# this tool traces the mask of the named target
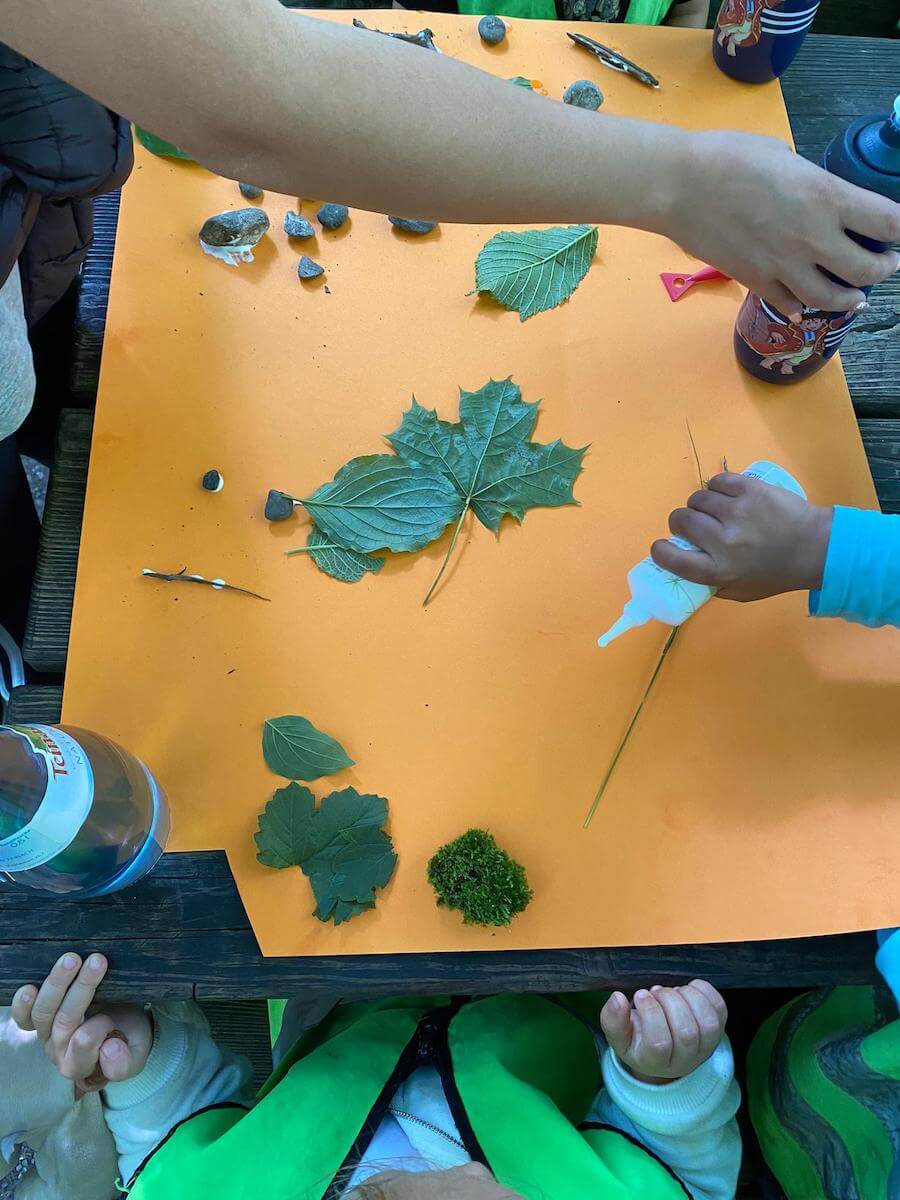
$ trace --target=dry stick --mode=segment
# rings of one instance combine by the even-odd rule
[[[267,602],[271,602],[269,598],[244,588],[229,584],[220,579],[210,580],[200,576],[187,574],[187,568],[183,568],[179,573],[164,573],[145,568],[141,571],[143,576],[169,582],[185,582],[211,586],[217,590],[229,590]]]
[[[582,828],[587,829],[597,809],[618,762],[628,742],[632,732],[657,678],[663,663],[675,639],[680,627],[675,625],[670,631],[649,682],[633,714],[625,732],[619,743],[613,758],[595,797]]]

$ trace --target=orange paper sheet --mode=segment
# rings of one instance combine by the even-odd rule
[[[383,216],[354,212],[348,227],[302,247],[326,266],[329,289],[297,283],[298,250],[281,234],[282,213],[298,201],[266,194],[272,229],[252,264],[232,269],[200,253],[196,233],[207,215],[244,204],[233,182],[140,152],[120,217],[63,718],[114,736],[148,762],[171,798],[174,850],[225,848],[264,954],[282,955],[653,944],[809,935],[895,924],[900,918],[896,865],[900,838],[897,633],[807,620],[801,595],[744,607],[714,600],[684,627],[589,831],[581,823],[666,636],[659,624],[638,629],[601,652],[595,642],[626,601],[625,575],[697,482],[684,424],[689,418],[707,473],[766,457],[789,468],[817,501],[875,506],[875,496],[839,362],[797,387],[778,389],[753,381],[735,365],[730,339],[741,290],[720,282],[671,304],[657,273],[695,267],[674,244],[639,232],[603,227],[595,265],[569,304],[529,320],[471,296],[475,255],[494,229],[446,226],[423,240],[398,237]],[[270,486],[306,496],[353,456],[379,451],[413,395],[455,420],[458,390],[512,374],[528,400],[543,399],[537,438],[592,446],[575,490],[581,507],[530,512],[521,527],[507,520],[498,539],[469,522],[446,584],[427,610],[420,604],[447,545],[391,559],[381,574],[347,586],[283,551],[306,542],[306,518],[269,526],[261,513]],[[256,817],[279,784],[260,753],[263,719],[286,713],[302,714],[343,742],[358,766],[312,786],[319,797],[347,784],[388,797],[399,866],[374,910],[336,929],[313,919],[311,888],[299,870],[268,870],[255,862]],[[503,76],[538,78],[555,98],[576,77],[594,77],[606,95],[605,110],[695,127],[732,127],[790,137],[779,87],[737,86],[712,66],[708,33],[592,26],[593,31],[660,76],[658,93],[595,65],[566,41],[564,25],[517,21],[500,52],[482,47],[471,19],[428,14],[443,50]],[[527,868],[536,899],[508,930],[476,930],[434,903],[425,868],[435,848],[473,825],[487,827]],[[260,591],[273,602],[141,579],[141,568],[183,568]],[[365,19],[384,28],[419,28],[420,15],[378,11]],[[214,466],[226,479],[219,495],[201,492],[200,476]]]

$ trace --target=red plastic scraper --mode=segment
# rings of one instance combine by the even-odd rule
[[[717,279],[729,279],[731,278],[715,268],[707,266],[689,275],[671,272],[661,273],[660,277],[672,301],[678,301],[694,284]]]

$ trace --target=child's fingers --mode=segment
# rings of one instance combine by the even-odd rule
[[[720,492],[726,496],[737,497],[741,495],[747,490],[748,478],[734,472],[724,471],[711,478],[708,482],[708,489],[713,491]]]
[[[601,1009],[600,1020],[602,1030],[615,1054],[621,1059],[625,1057],[631,1047],[632,1023],[632,1015],[631,1006],[622,992],[615,992]]]
[[[725,1000],[716,988],[706,980],[702,979],[691,980],[690,987],[703,993],[709,1001],[719,1016],[723,1026],[726,1024],[728,1012]]]
[[[132,1052],[124,1037],[117,1030],[103,1042],[100,1048],[99,1061],[104,1077],[110,1082],[117,1082],[122,1081],[130,1077],[132,1070]]]
[[[700,1031],[697,1021],[691,1008],[678,989],[658,987],[653,989],[652,993],[664,1011],[672,1037],[673,1054],[681,1054],[692,1058],[697,1054],[700,1044]]]
[[[669,528],[672,533],[686,539],[703,552],[721,541],[721,525],[718,521],[706,514],[690,508],[678,508],[671,512],[669,518]]]
[[[728,519],[733,509],[732,500],[719,492],[714,492],[704,489],[693,494],[687,501],[688,508],[705,514],[722,523]]]
[[[22,1031],[33,1031],[35,1027],[32,1020],[32,1011],[37,995],[37,989],[32,985],[25,985],[18,990],[14,996],[11,1008],[11,1015],[13,1020]]]
[[[783,284],[776,281],[766,288],[764,299],[778,310],[786,315],[793,321],[798,321],[801,316],[803,304],[793,292]]]
[[[641,1044],[647,1061],[641,1063],[642,1069],[649,1068],[648,1074],[659,1068],[667,1067],[671,1060],[673,1048],[671,1031],[664,1010],[654,996],[648,990],[636,992],[634,999],[636,1021],[639,1031]]]
[[[89,1007],[93,1002],[97,987],[102,980],[107,970],[107,962],[101,954],[92,954],[83,964],[75,979],[71,983],[62,1001],[54,1018],[50,1037],[59,1054],[64,1052],[69,1040],[77,1029],[82,1025]]]
[[[700,1036],[698,1052],[704,1060],[712,1054],[721,1040],[724,1027],[724,1023],[707,996],[700,990],[691,985],[680,988],[681,995],[691,1009],[698,1025]]]
[[[714,560],[706,551],[689,551],[677,546],[664,538],[653,543],[650,553],[653,560],[656,564],[691,582],[713,586],[717,586],[717,575]]]
[[[101,1047],[114,1028],[114,1022],[105,1014],[99,1014],[86,1021],[72,1033],[68,1041],[65,1052],[59,1063],[59,1070],[64,1077],[74,1080],[88,1080],[94,1073],[97,1067]]]
[[[81,966],[81,959],[77,954],[67,953],[58,960],[39,989],[31,1013],[31,1019],[41,1041],[45,1043],[49,1040],[54,1020],[69,987],[76,977]]]

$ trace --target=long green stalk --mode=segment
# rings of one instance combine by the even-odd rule
[[[680,627],[675,625],[668,635],[651,677],[622,737],[594,799],[583,825],[586,830],[590,824],[619,761],[662,667],[663,663],[673,644]]]

